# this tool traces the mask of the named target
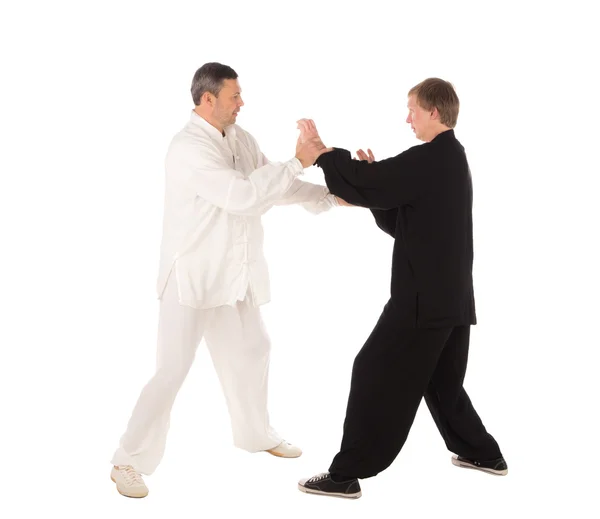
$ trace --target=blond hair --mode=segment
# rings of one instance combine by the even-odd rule
[[[439,78],[429,78],[410,89],[408,96],[415,95],[419,106],[424,109],[429,111],[436,108],[439,114],[441,123],[450,128],[454,128],[456,126],[459,110],[459,99],[452,84]]]

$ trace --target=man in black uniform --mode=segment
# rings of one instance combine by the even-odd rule
[[[340,452],[334,458],[329,471],[299,482],[299,489],[303,492],[353,498],[362,496],[358,480],[374,476],[388,467],[395,459],[405,442],[423,396],[449,451],[454,453],[453,464],[498,475],[507,475],[507,465],[495,440],[486,430],[463,387],[468,355],[470,326],[476,324],[472,274],[473,252],[472,219],[472,180],[464,149],[453,133],[460,106],[453,85],[440,79],[430,78],[409,90],[407,119],[418,139],[425,142],[387,160],[377,161],[360,150],[355,161],[347,150],[337,148],[320,156],[316,163],[323,170],[327,186],[332,193],[350,204],[370,208],[379,227],[395,239],[392,262],[391,295],[376,326],[355,360]],[[313,121],[304,119],[298,122],[304,138],[319,136]]]

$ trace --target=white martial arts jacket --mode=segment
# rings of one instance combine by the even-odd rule
[[[270,301],[269,273],[263,251],[263,231],[260,216],[274,205],[301,204],[310,212],[317,214],[339,204],[326,187],[301,181],[296,178],[303,173],[303,167],[296,157],[284,163],[269,163],[252,136],[237,125],[226,127],[225,136],[193,111],[190,120],[171,142],[165,162],[166,171],[163,228],[157,289],[160,300],[170,275],[176,275],[180,303],[201,309],[234,304],[248,295],[252,304],[258,306]]]

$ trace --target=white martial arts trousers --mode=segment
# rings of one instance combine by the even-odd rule
[[[270,426],[267,405],[270,341],[261,318],[260,309],[251,305],[247,298],[233,306],[223,306],[206,310],[200,310],[178,304],[176,277],[173,272],[160,302],[156,373],[143,389],[112,461],[113,465],[131,465],[137,472],[148,475],[154,472],[164,454],[172,407],[177,394],[193,362],[198,345],[204,337],[225,396],[231,420],[234,445],[250,452],[269,450],[283,441]]]

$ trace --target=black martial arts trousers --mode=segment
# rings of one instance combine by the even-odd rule
[[[406,440],[423,396],[449,451],[472,460],[491,460],[502,456],[497,442],[486,430],[463,387],[468,357],[470,326],[447,328],[404,328],[398,325],[393,304],[388,302],[376,326],[354,361],[349,397],[340,452],[336,455],[329,469],[334,479],[366,478],[374,476],[389,467],[399,453]]]

